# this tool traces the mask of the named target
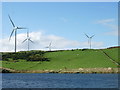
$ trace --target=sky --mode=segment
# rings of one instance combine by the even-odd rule
[[[2,2],[2,37],[0,37],[0,45],[2,42],[2,47],[0,51],[14,51],[14,33],[13,35],[10,41],[9,42],[10,32],[11,34],[13,28],[11,23],[8,17],[8,13],[10,15],[15,25],[24,27],[29,28],[29,34],[31,38],[31,40],[35,42],[34,43],[30,43],[30,49],[33,50],[48,50],[48,48],[44,48],[49,45],[50,42],[52,42],[52,50],[65,49],[76,49],[81,48],[79,49],[85,48],[89,48],[88,39],[85,35],[85,33],[89,36],[95,35],[92,39],[91,44],[92,42],[92,48],[97,48],[97,49],[101,48],[105,48],[114,46],[118,46],[118,3],[116,2]],[[27,50],[27,42],[23,43],[21,42],[26,38],[26,34],[27,30],[23,29],[25,30],[18,30],[17,33],[17,51],[20,51]]]

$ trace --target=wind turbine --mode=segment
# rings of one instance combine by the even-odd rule
[[[49,51],[51,51],[51,46],[52,42],[50,42],[50,44],[45,48],[49,48]]]
[[[29,31],[27,31],[27,38],[22,42],[23,44],[26,40],[28,43],[28,52],[29,50],[29,41],[33,43],[35,43],[30,39],[29,35]]]
[[[13,29],[10,35],[9,40],[9,42],[11,38],[14,32],[15,32],[15,53],[16,53],[17,41],[17,35],[16,37],[17,33],[17,30],[20,29],[27,29],[23,27],[16,27],[12,20],[10,16],[8,15],[9,18],[11,23],[12,23]]]
[[[94,36],[93,34],[91,37],[86,34],[85,34],[88,39],[88,44],[90,44],[90,50],[91,48],[91,40]]]

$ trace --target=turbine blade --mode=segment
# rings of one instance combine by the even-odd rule
[[[93,36],[89,37],[91,38],[95,36],[94,34]]]
[[[33,41],[29,39],[29,42],[30,40],[33,44],[34,42]]]
[[[50,47],[52,42],[50,42],[49,47]]]
[[[26,39],[21,43],[23,43],[28,39]]]
[[[27,30],[27,37],[29,37],[29,32]]]
[[[22,27],[17,27],[17,29],[26,29],[28,28]]]
[[[90,37],[86,34],[85,34],[88,39]]]
[[[15,30],[13,29],[9,38],[9,42],[10,40],[12,35]]]
[[[10,16],[8,15],[9,18],[13,26],[14,28],[15,26],[15,25],[12,20]]]

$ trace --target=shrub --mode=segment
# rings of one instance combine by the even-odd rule
[[[50,61],[42,55],[38,54],[34,54],[36,55],[32,55],[28,57],[27,61]]]
[[[22,59],[22,60],[33,61],[50,61],[48,59],[44,57],[44,53],[46,52],[42,51],[37,51],[33,50],[31,51],[22,51],[15,53],[3,53],[2,56],[2,60],[5,61],[9,61],[9,57],[10,58],[13,60],[18,60],[18,61]]]

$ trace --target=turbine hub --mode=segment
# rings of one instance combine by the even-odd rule
[[[18,27],[14,27],[14,29],[18,29]]]

